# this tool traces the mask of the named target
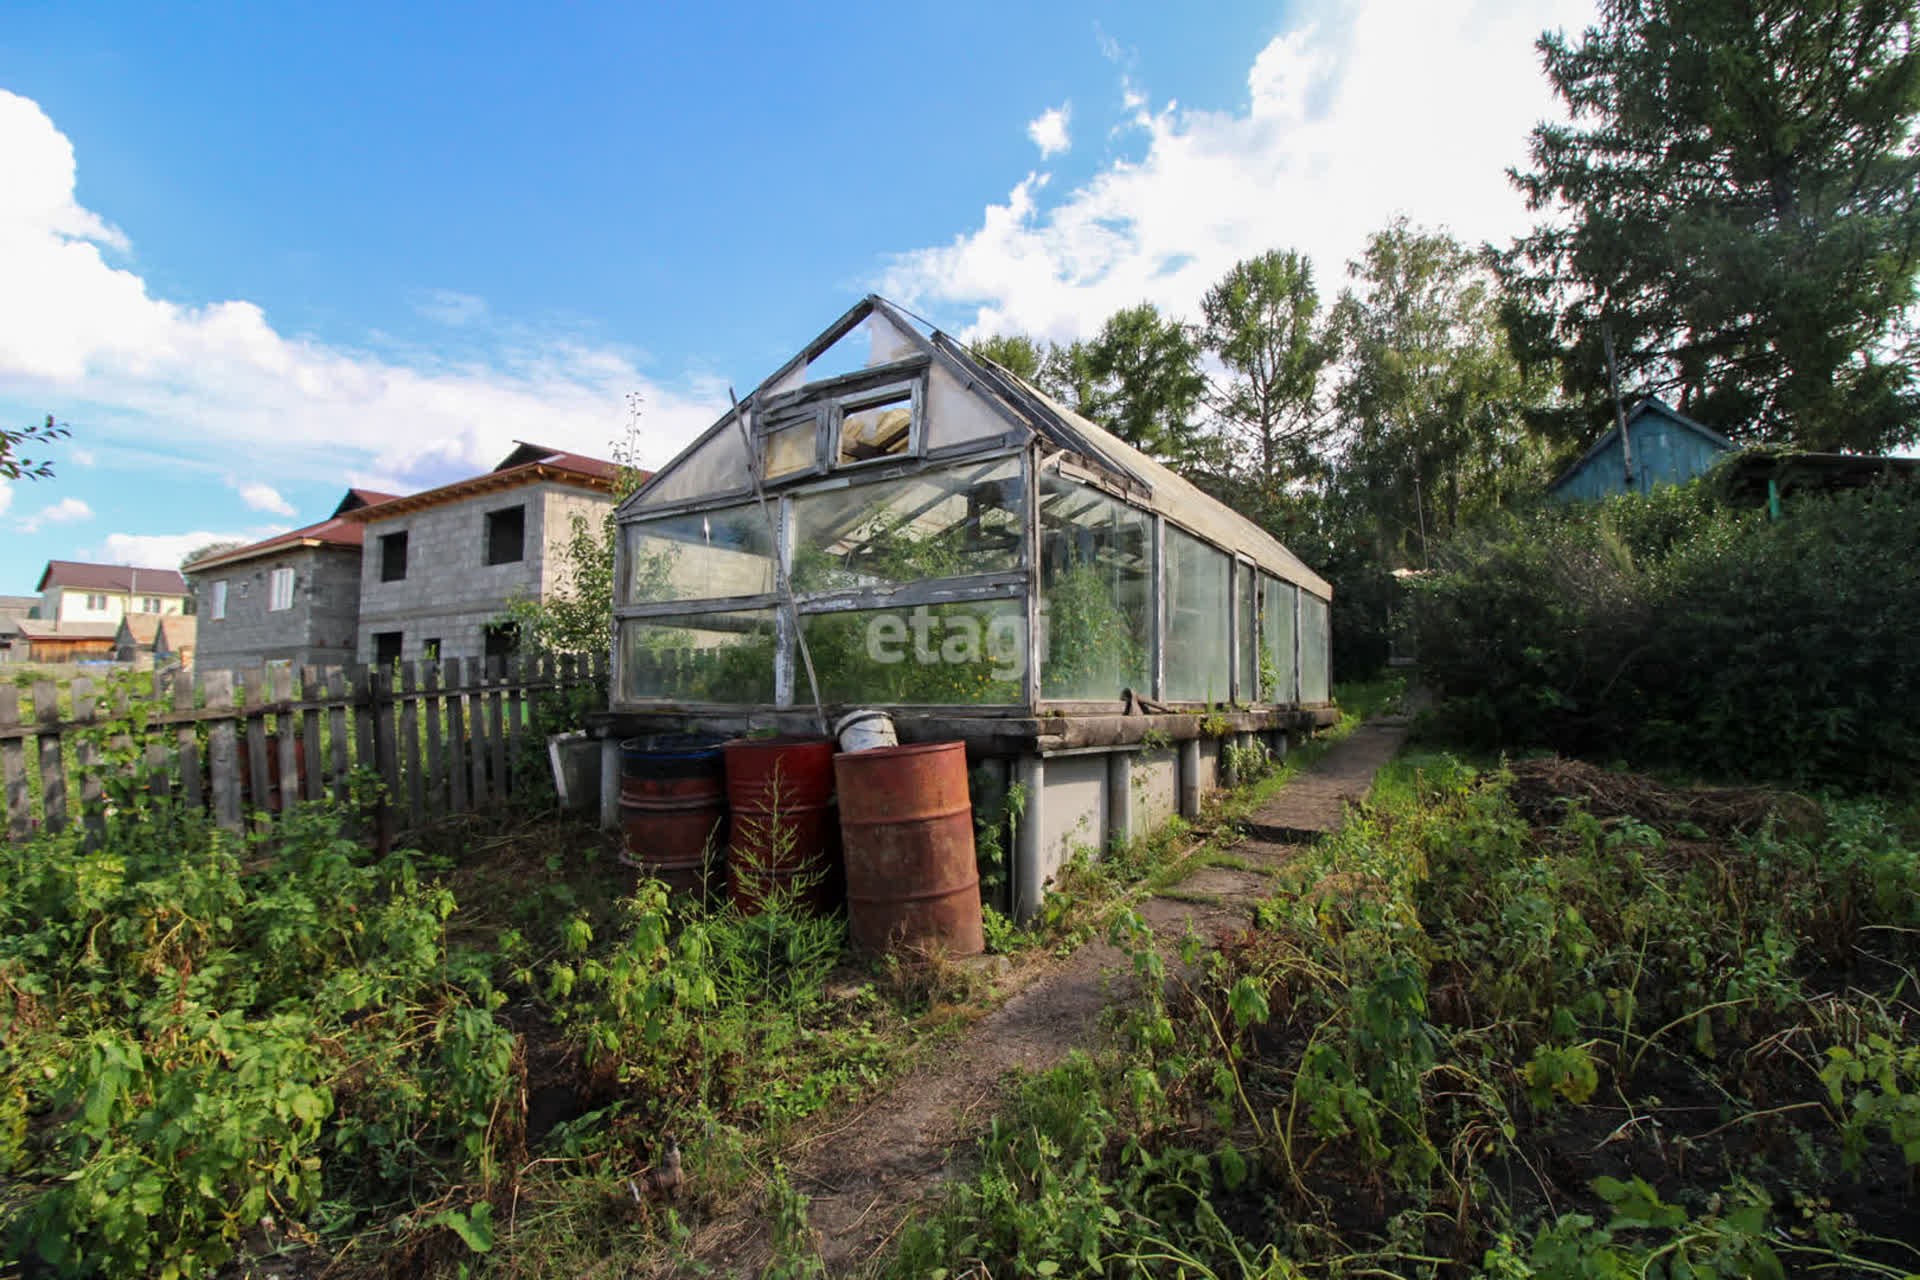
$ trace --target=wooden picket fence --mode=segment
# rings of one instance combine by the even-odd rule
[[[384,784],[374,807],[376,833],[381,842],[447,815],[492,808],[512,801],[528,780],[531,740],[540,703],[581,688],[606,690],[606,660],[528,658],[399,663],[389,667],[273,667],[243,671],[163,672],[155,676],[155,698],[130,708],[125,691],[106,692],[88,678],[75,678],[64,692],[50,679],[30,686],[0,685],[0,820],[13,841],[78,821],[97,833],[109,818],[111,770],[140,774],[139,786],[209,810],[220,824],[234,829],[325,797],[347,802],[354,772],[367,769]]]

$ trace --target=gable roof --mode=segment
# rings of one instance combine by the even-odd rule
[[[259,557],[307,547],[326,546],[355,550],[363,545],[364,526],[342,517],[347,513],[362,510],[394,500],[393,496],[366,489],[349,488],[329,519],[249,544],[203,556],[187,565],[184,571],[198,576],[212,569],[225,567]]]
[[[197,618],[183,615],[166,615],[136,612],[124,615],[114,637],[116,645],[130,641],[140,647],[153,648],[160,637],[164,635],[168,652],[177,652],[183,647],[192,647],[197,633]]]
[[[39,619],[19,619],[16,623],[19,634],[29,639],[101,639],[112,640],[118,632],[119,624],[108,622],[61,622]]]
[[[347,512],[393,500],[398,495],[357,487],[350,487],[332,513],[336,517]]]
[[[1673,408],[1656,395],[1646,395],[1626,415],[1626,424],[1629,430],[1645,415],[1655,414],[1701,437],[1721,452],[1733,452],[1738,448],[1730,439]],[[1621,429],[1617,423],[1611,427],[1577,460],[1563,471],[1548,487],[1548,492],[1556,491],[1569,481],[1619,437]]]
[[[186,596],[189,592],[185,580],[178,570],[57,560],[49,560],[36,589],[43,592],[52,587],[104,592]]]
[[[738,402],[742,412],[757,411],[762,402],[777,397],[776,407],[791,393],[831,386],[842,378],[803,383],[806,368],[871,316],[886,322],[912,354],[941,367],[967,390],[990,405],[1012,431],[1041,438],[1053,447],[1049,456],[1065,457],[1129,495],[1132,500],[1212,543],[1242,554],[1322,599],[1331,599],[1331,586],[1263,528],[1210,495],[1166,465],[1065,406],[1003,367],[975,355],[963,344],[931,326],[926,334],[895,305],[876,295],[867,295]],[[735,410],[729,410],[653,477],[658,482],[723,431],[737,430]],[[623,503],[623,509],[644,506],[652,483],[642,486]]]
[[[402,515],[488,493],[497,492],[545,481],[610,495],[622,468],[613,462],[516,441],[516,448],[491,471],[414,494],[395,498],[379,504],[344,513],[340,518],[351,521],[370,521]],[[641,472],[643,479],[652,473]]]

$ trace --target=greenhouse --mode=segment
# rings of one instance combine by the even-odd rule
[[[940,332],[924,330],[886,300],[868,296],[746,397],[620,507],[612,733],[655,729],[820,731],[839,713],[861,707],[893,712],[901,740],[965,739],[982,776],[1025,785],[1029,804],[1012,877],[1018,909],[1073,846],[1126,838],[1218,784],[1224,743],[1260,738],[1273,748],[1329,719],[1329,585],[1271,536],[1166,467]]]

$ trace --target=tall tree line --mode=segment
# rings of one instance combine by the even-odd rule
[[[1434,545],[1487,512],[1533,494],[1613,422],[1607,347],[1626,400],[1653,393],[1738,441],[1872,452],[1920,442],[1920,53],[1913,36],[1920,0],[1603,0],[1599,22],[1576,37],[1549,31],[1538,44],[1543,70],[1572,119],[1533,130],[1529,168],[1508,175],[1542,221],[1508,247],[1472,246],[1401,219],[1370,237],[1332,305],[1322,306],[1313,262],[1282,248],[1237,263],[1202,297],[1195,320],[1172,317],[1147,302],[1115,313],[1091,337],[1058,346],[1015,335],[984,339],[976,349],[1184,473],[1327,564],[1363,550],[1377,567],[1420,566]]]

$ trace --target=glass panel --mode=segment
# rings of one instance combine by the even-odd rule
[[[1166,578],[1168,635],[1165,662],[1166,698],[1175,701],[1222,701],[1229,695],[1229,558],[1223,553],[1170,525],[1166,529]]]
[[[1040,507],[1042,592],[1040,619],[1043,652],[1041,677],[1043,697],[1069,699],[1118,699],[1128,687],[1145,697],[1152,690],[1149,663],[1152,620],[1151,517],[1092,488],[1049,473],[1041,477]]]
[[[902,390],[885,398],[858,403],[844,408],[839,436],[839,463],[849,463],[906,454],[909,446],[912,415],[912,393],[908,390]]]
[[[769,481],[812,470],[815,464],[818,435],[818,421],[810,420],[770,432],[765,439],[765,477]]]
[[[1327,701],[1330,695],[1329,683],[1330,667],[1330,620],[1328,603],[1304,594],[1301,599],[1301,629],[1300,660],[1301,702],[1318,703]]]
[[[626,601],[630,603],[752,595],[774,590],[773,542],[766,520],[756,503],[702,512],[694,512],[625,526],[628,571]]]
[[[670,464],[652,482],[653,486],[638,505],[641,509],[696,499],[708,495],[737,492],[749,486],[748,457],[738,424],[729,416],[723,427],[695,451]]]
[[[1264,683],[1266,700],[1283,704],[1296,702],[1294,662],[1295,587],[1269,575],[1263,575],[1263,607],[1262,616],[1266,666]]]
[[[1236,589],[1236,658],[1238,670],[1236,697],[1242,705],[1259,702],[1258,635],[1254,579],[1255,571],[1252,566],[1236,562],[1234,569]]]
[[[628,700],[661,699],[692,702],[770,703],[774,701],[773,657],[776,642],[774,610],[767,609],[624,620],[620,625],[623,696]]]
[[[939,469],[900,480],[801,495],[794,500],[795,537],[792,579],[796,592],[817,592],[869,586],[886,586],[961,575],[1019,569],[1023,524],[1023,489],[1018,459],[1005,458]]]
[[[801,622],[824,702],[844,704],[1021,704],[1026,660],[1025,603],[1018,598],[803,615]],[[805,671],[798,673],[797,698],[805,701]]]

